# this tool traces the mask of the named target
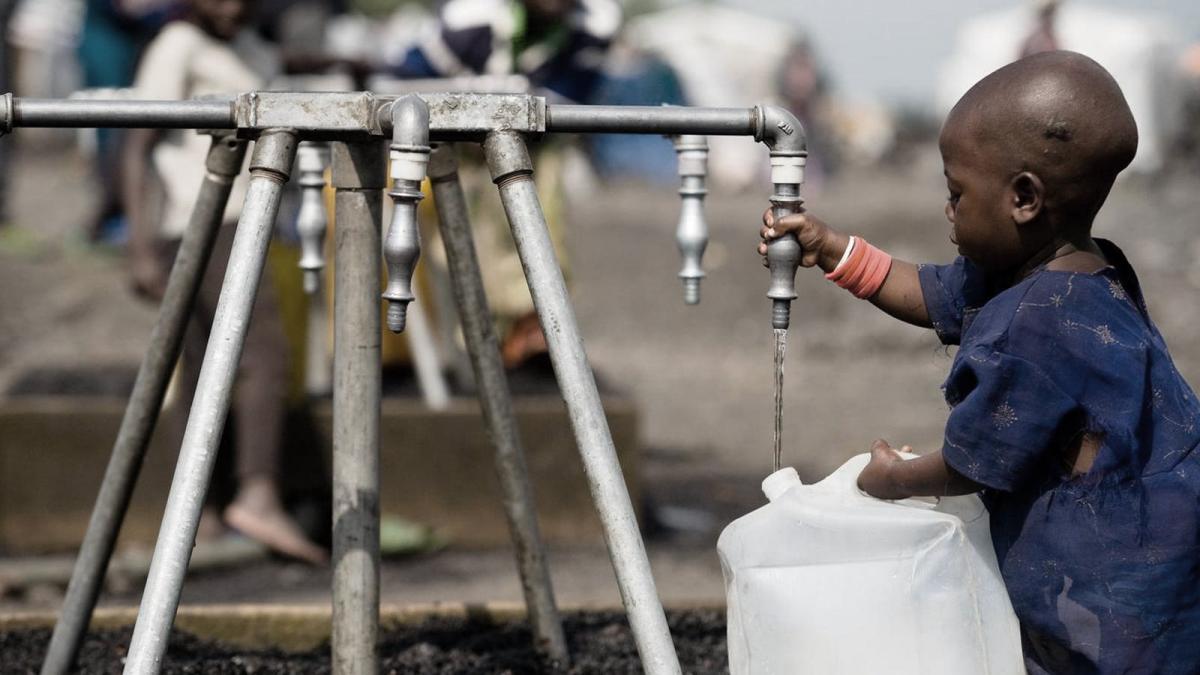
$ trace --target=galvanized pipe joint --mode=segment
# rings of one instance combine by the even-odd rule
[[[395,100],[391,110],[393,139],[390,149],[391,188],[388,192],[394,203],[393,215],[383,247],[383,252],[388,274],[388,283],[382,297],[388,301],[387,318],[388,328],[396,334],[405,330],[408,303],[415,299],[412,289],[412,279],[420,254],[420,237],[416,214],[418,202],[422,199],[421,184],[426,175],[431,151],[429,143],[429,111],[427,103],[419,96],[410,94]]]
[[[702,259],[708,243],[708,226],[704,216],[703,205],[704,198],[707,193],[706,185],[708,146],[706,136],[680,135],[673,138],[678,158],[678,169],[681,180],[680,194],[681,198],[681,212],[675,235],[677,245],[684,263],[678,275],[683,281],[685,303],[689,305],[700,304],[700,285],[705,273],[702,268]]]
[[[324,244],[327,228],[327,219],[323,194],[325,184],[324,171],[329,162],[329,147],[323,143],[303,142],[298,146],[297,155],[298,183],[301,189],[301,203],[297,218],[297,229],[300,240],[301,256],[298,265],[303,272],[304,292],[310,296],[316,294],[320,286],[321,273],[325,265],[324,254]]]
[[[766,144],[770,150],[771,178],[774,188],[770,201],[775,219],[800,212],[803,201],[800,194],[807,154],[805,134],[800,122],[787,110],[773,106],[761,106],[756,108],[758,120],[756,127],[755,139]],[[790,305],[797,296],[794,279],[800,263],[801,248],[795,236],[790,234],[772,241],[767,248],[767,261],[770,272],[770,285],[766,296],[772,300],[772,327],[778,329],[788,329],[790,322]]]

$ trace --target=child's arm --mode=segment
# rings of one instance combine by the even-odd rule
[[[911,460],[905,460],[883,440],[876,440],[872,445],[870,462],[857,479],[859,488],[871,495],[883,499],[901,499],[917,496],[955,496],[973,493],[983,489],[980,485],[960,474],[946,464],[940,450]]]
[[[804,212],[787,216],[776,222],[769,208],[763,216],[764,225],[760,234],[765,241],[758,246],[759,255],[766,255],[766,243],[788,233],[795,234],[803,250],[801,265],[805,267],[817,266],[826,272],[831,272],[838,265],[849,241],[848,235],[838,232],[811,214]],[[894,258],[890,271],[878,292],[870,298],[870,302],[893,317],[918,326],[930,328],[931,322],[926,309],[916,265]]]

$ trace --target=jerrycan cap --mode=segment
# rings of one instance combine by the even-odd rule
[[[793,467],[785,467],[766,477],[762,483],[762,489],[769,501],[774,501],[793,487],[802,483],[796,471]]]

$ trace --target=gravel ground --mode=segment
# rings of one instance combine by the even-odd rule
[[[379,657],[381,674],[464,675],[476,673],[602,675],[643,672],[626,618],[614,613],[567,614],[564,621],[571,665],[547,663],[533,651],[527,624],[492,623],[484,620],[433,620],[380,635]],[[297,654],[237,649],[203,641],[176,631],[171,637],[162,671],[167,674],[201,673],[211,675],[254,673],[260,675],[289,674],[323,674],[331,672],[328,646]],[[727,673],[725,647],[725,621],[721,613],[713,611],[672,612],[668,618],[682,669],[694,675]],[[127,630],[91,634],[81,648],[80,662],[88,664],[86,673],[120,674],[131,631]],[[0,653],[5,654],[4,673],[37,673],[49,630],[25,630],[0,635]]]

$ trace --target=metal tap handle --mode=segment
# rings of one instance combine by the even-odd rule
[[[790,112],[777,106],[760,106],[755,109],[756,125],[755,139],[765,143],[770,150],[771,178],[775,190],[771,197],[774,217],[780,218],[797,212],[801,207],[800,187],[803,182],[807,153],[806,137],[799,120]],[[790,322],[790,303],[797,297],[794,280],[800,262],[801,248],[793,235],[787,235],[771,242],[767,248],[767,261],[771,276],[771,282],[767,295],[773,301],[772,324],[775,329],[787,329]]]
[[[325,183],[325,169],[329,162],[329,149],[324,143],[302,142],[297,151],[298,183],[302,191],[300,208],[297,217],[297,227],[301,248],[301,255],[298,265],[303,272],[305,294],[314,295],[320,287],[321,273],[325,265],[324,256],[324,244],[327,228],[327,218],[323,194]]]
[[[701,265],[704,252],[708,243],[708,227],[703,210],[703,200],[707,193],[706,183],[708,147],[706,136],[680,135],[673,138],[678,157],[678,169],[681,179],[681,212],[675,235],[677,245],[684,263],[678,275],[683,280],[685,304],[694,305],[700,303],[700,284],[705,275]]]
[[[388,301],[387,323],[390,330],[398,334],[405,329],[408,303],[415,298],[412,289],[412,277],[420,255],[420,238],[416,214],[418,202],[422,199],[421,184],[426,175],[431,151],[429,143],[429,111],[426,102],[418,96],[410,94],[397,99],[392,106],[393,140],[390,149],[390,168],[392,187],[388,192],[394,203],[393,216],[382,248],[388,274],[388,282],[382,297]]]
[[[388,282],[382,297],[388,301],[387,320],[388,329],[395,333],[403,332],[406,328],[407,304],[415,299],[412,288],[412,279],[420,254],[420,238],[416,215],[416,206],[422,195],[418,181],[394,180],[392,190],[387,191],[394,203],[393,214],[383,246],[383,250],[388,276]]]
[[[772,327],[778,329],[788,329],[790,322],[790,304],[797,296],[795,288],[795,276],[799,266],[802,250],[796,236],[790,233],[769,243],[767,249],[767,261],[770,272],[770,285],[766,296],[773,300],[772,315]],[[799,183],[776,184],[775,193],[771,199],[773,216],[777,219],[797,212],[802,202],[799,196]]]

